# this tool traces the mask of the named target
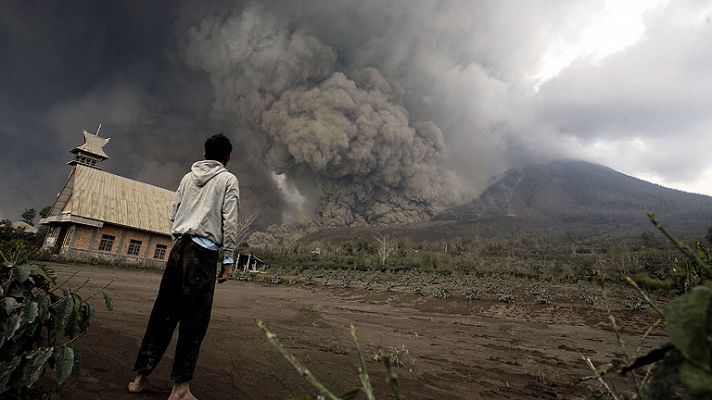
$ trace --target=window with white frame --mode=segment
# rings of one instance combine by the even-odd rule
[[[134,256],[138,256],[139,254],[142,243],[142,241],[138,240],[131,239],[129,243],[127,254],[127,255]]]
[[[163,260],[165,257],[167,249],[167,245],[157,244],[155,250],[154,255],[154,259]]]
[[[112,235],[102,234],[102,237],[99,246],[98,250],[103,251],[111,252],[112,250],[115,239],[115,236]]]

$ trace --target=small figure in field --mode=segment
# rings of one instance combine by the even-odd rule
[[[219,284],[225,282],[232,265],[238,226],[239,191],[237,178],[225,168],[230,158],[232,146],[228,138],[219,134],[208,138],[205,144],[205,160],[194,163],[189,173],[184,176],[177,191],[171,219],[174,245],[170,253],[134,368],[137,375],[128,386],[129,392],[138,393],[145,389],[148,376],[156,367],[170,342],[175,326],[180,325],[171,378],[174,384],[169,400],[195,399],[189,387],[197,361],[199,350],[207,329],[211,313],[216,276],[219,248],[223,248],[222,266],[218,279]]]

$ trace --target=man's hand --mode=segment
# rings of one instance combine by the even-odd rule
[[[218,277],[218,283],[222,284],[223,283],[227,281],[233,264],[224,264],[223,263],[221,272]]]

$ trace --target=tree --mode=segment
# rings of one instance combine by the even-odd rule
[[[710,226],[707,231],[707,233],[705,237],[708,243],[712,246],[712,226]]]
[[[393,245],[388,235],[379,235],[374,237],[378,244],[378,254],[381,260],[382,266],[385,266],[386,261],[393,251],[394,249]]]
[[[25,209],[23,213],[21,215],[22,220],[30,225],[34,225],[33,221],[37,214],[36,210],[33,208],[28,208],[30,209]]]
[[[238,246],[242,244],[245,240],[249,232],[249,229],[259,214],[257,212],[253,212],[245,217],[241,216],[238,218],[236,239],[235,241]]]
[[[46,218],[48,217],[52,207],[50,206],[46,206],[39,211],[39,214],[41,218]]]

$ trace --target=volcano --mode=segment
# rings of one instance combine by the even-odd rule
[[[471,202],[448,210],[436,216],[435,220],[475,221],[486,217],[503,216],[526,219],[536,223],[559,225],[594,225],[617,226],[638,223],[645,218],[646,212],[654,212],[660,219],[684,225],[711,224],[712,220],[712,197],[668,188],[629,176],[604,166],[582,161],[558,160],[548,163],[510,170],[498,179],[476,199]]]
[[[646,218],[646,212],[654,212],[662,223],[678,236],[692,238],[701,238],[712,223],[712,197],[675,190],[632,177],[602,165],[577,160],[559,160],[509,170],[500,176],[477,198],[466,204],[451,208],[437,215],[432,221],[417,224],[326,229],[308,235],[302,240],[347,240],[354,237],[370,237],[378,232],[395,237],[419,241],[470,239],[477,237],[504,237],[526,233],[560,236],[577,232],[587,237],[626,238],[655,230]]]

